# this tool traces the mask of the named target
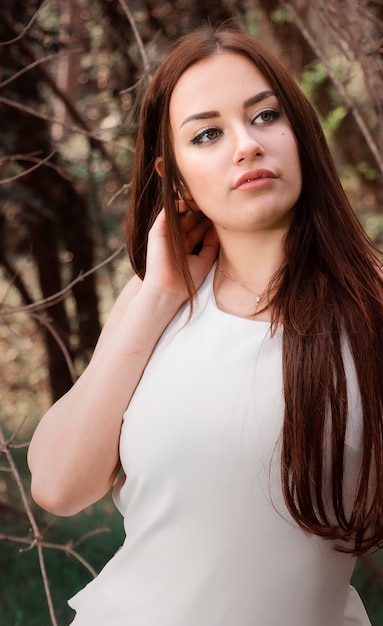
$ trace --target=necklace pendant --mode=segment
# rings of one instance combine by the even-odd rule
[[[265,295],[266,291],[260,294],[257,294],[252,291],[247,285],[247,284],[242,281],[241,281],[234,277],[223,269],[219,263],[218,264],[218,268],[223,275],[228,279],[233,282],[239,285],[243,288],[248,292],[252,294],[255,298],[255,314],[257,313],[259,304],[263,299]]]

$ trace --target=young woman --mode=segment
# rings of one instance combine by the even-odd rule
[[[348,586],[357,555],[383,543],[383,286],[377,251],[365,237],[345,197],[317,117],[298,87],[275,58],[252,38],[234,31],[204,28],[181,39],[150,84],[142,109],[127,229],[128,250],[136,274],[119,297],[101,335],[90,364],[71,390],[47,412],[36,431],[29,450],[33,496],[40,505],[58,515],[72,515],[99,499],[114,485],[115,503],[125,518],[126,542],[97,578],[69,602],[77,610],[74,626],[365,626],[370,623],[356,592]],[[117,479],[121,462],[124,477]]]

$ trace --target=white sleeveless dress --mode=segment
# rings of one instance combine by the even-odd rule
[[[161,337],[125,414],[121,433],[120,454],[126,478],[114,490],[115,503],[124,517],[126,536],[124,544],[96,578],[68,602],[77,611],[73,626],[369,626],[370,622],[357,594],[349,584],[355,561],[351,556],[335,551],[332,543],[304,533],[292,519],[285,506],[281,491],[279,471],[280,438],[283,416],[281,357],[281,329],[271,338],[269,323],[253,321],[226,314],[217,308],[213,292],[214,266],[199,291],[197,310],[188,323],[188,306],[183,307]],[[347,459],[350,489],[358,467],[360,439],[360,407],[350,355],[346,353],[346,366],[351,380],[349,396],[351,411],[348,435]]]

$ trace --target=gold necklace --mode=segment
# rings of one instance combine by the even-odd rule
[[[224,270],[218,262],[217,266],[221,273],[228,279],[237,284],[241,286],[255,297],[255,310],[253,315],[257,313],[260,304],[265,296],[266,290],[260,294],[258,294],[253,291],[243,282],[233,276]]]

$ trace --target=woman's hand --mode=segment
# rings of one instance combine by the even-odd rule
[[[210,221],[198,209],[190,210],[184,201],[179,200],[179,216],[189,268],[196,290],[200,286],[213,264],[217,256],[219,247],[218,240],[215,230]],[[187,298],[187,292],[183,278],[176,264],[171,249],[167,222],[164,208],[159,214],[150,230],[148,242],[146,274],[143,284],[144,288],[149,285],[172,295],[176,295],[179,300],[182,296],[182,302]],[[199,249],[198,253],[194,253],[197,245]]]

